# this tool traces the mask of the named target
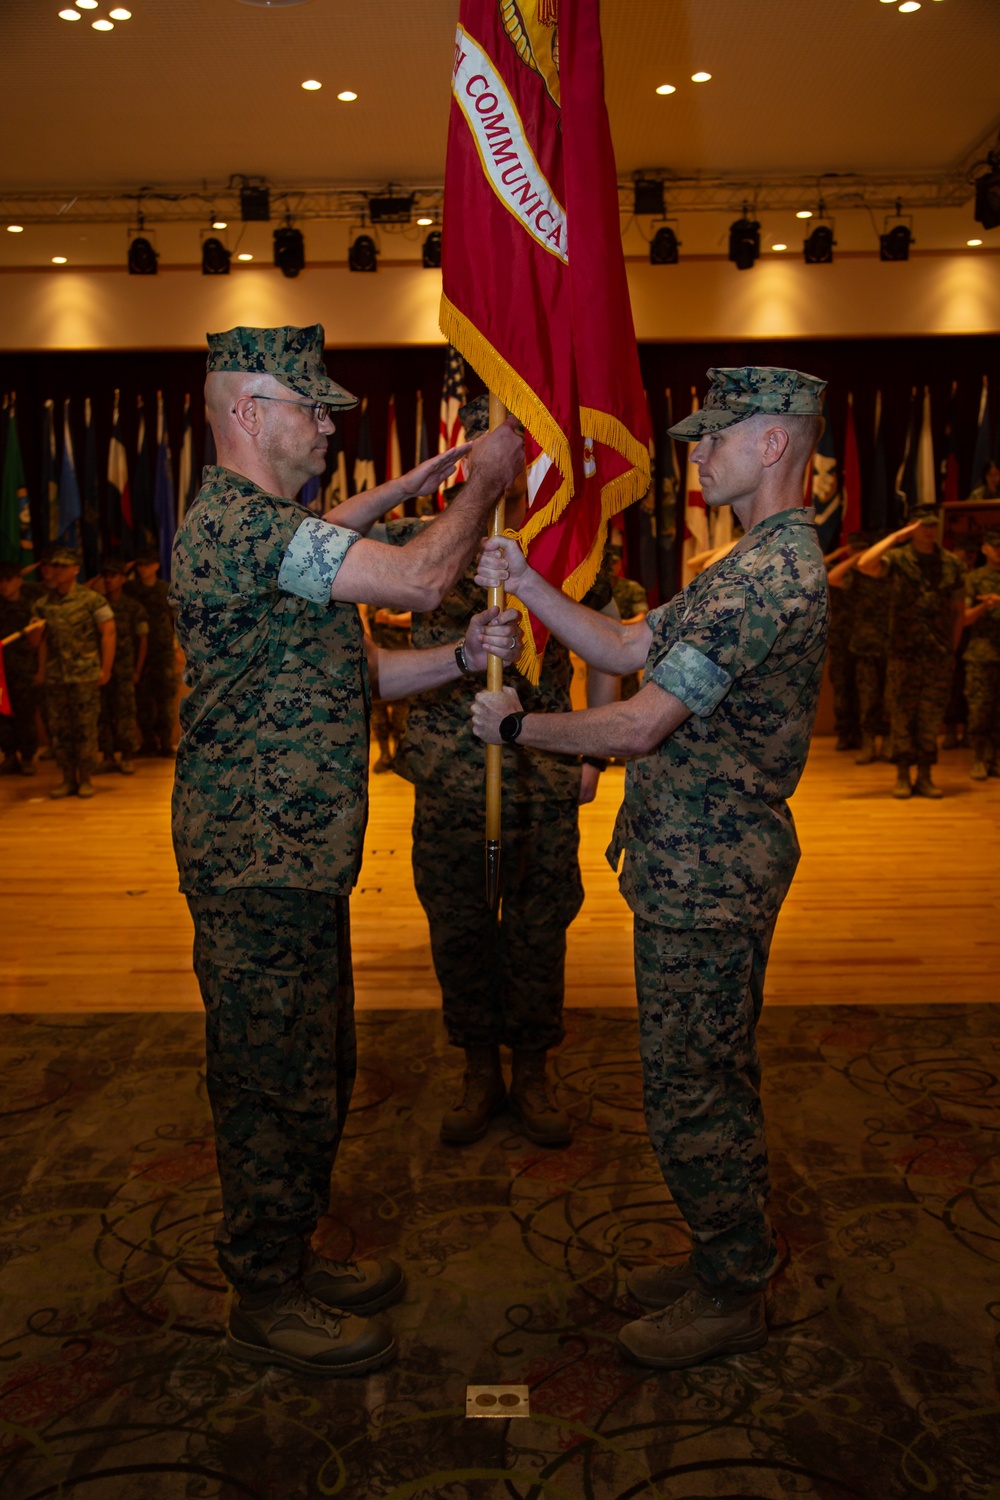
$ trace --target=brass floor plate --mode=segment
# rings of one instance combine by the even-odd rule
[[[530,1416],[529,1389],[527,1385],[467,1386],[466,1409],[466,1418],[505,1418]]]

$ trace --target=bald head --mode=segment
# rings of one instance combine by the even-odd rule
[[[324,473],[328,435],[334,426],[328,414],[318,423],[311,403],[270,374],[238,371],[218,371],[208,374],[205,384],[206,410],[215,439],[218,464],[249,479],[269,493],[292,499],[309,479]]]

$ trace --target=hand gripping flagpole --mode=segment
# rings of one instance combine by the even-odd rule
[[[486,824],[485,837],[487,902],[491,910],[496,910],[499,898],[501,853],[501,772],[502,746],[486,744]],[[499,656],[489,654],[487,662],[487,690],[500,691],[503,686],[503,662]],[[489,393],[489,431],[501,426],[508,414],[507,410],[498,397]],[[491,532],[494,536],[501,535],[505,528],[505,496],[501,494],[494,511]],[[501,610],[505,609],[505,591],[502,585],[488,590],[488,604]]]

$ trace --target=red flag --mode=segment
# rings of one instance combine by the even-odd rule
[[[861,475],[853,408],[853,394],[849,392],[847,418],[844,445],[843,478],[844,501],[841,540],[845,542],[848,534],[860,532],[863,528],[861,497]]]
[[[0,646],[0,715],[7,716],[12,716],[13,708],[6,680],[3,656],[3,648]]]
[[[534,568],[577,600],[590,588],[600,564],[609,518],[646,493],[649,485],[649,430],[620,239],[617,178],[604,98],[598,0],[539,0],[533,5],[496,4],[496,0],[462,0],[456,43],[445,194],[441,330],[526,429],[529,505],[520,537]],[[534,621],[518,667],[534,677],[547,632]]]

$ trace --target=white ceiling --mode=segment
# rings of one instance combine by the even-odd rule
[[[319,0],[272,11],[232,0],[127,0],[133,18],[100,35],[88,23],[116,3],[108,0],[73,24],[57,18],[62,0],[0,0],[0,117],[5,145],[0,162],[0,191],[220,184],[237,172],[289,183],[439,182],[443,179],[452,41],[459,0]],[[620,174],[652,166],[683,173],[939,173],[955,169],[1000,121],[1000,0],[928,0],[911,16],[877,0],[602,0],[607,96]],[[0,233],[0,264],[35,263],[52,252],[57,229],[16,236]],[[74,228],[77,258],[120,260],[123,230]],[[933,211],[924,222],[923,244],[950,244],[972,217]],[[160,230],[164,259],[195,259],[199,248],[190,226]],[[704,214],[683,236],[689,248],[714,249],[724,232],[725,219]],[[344,225],[310,227],[313,256],[342,257]],[[323,81],[322,91],[306,94],[299,85],[309,76]],[[340,104],[335,94],[346,87],[358,92],[357,103]],[[712,73],[712,82],[695,85],[689,75],[700,68]],[[673,97],[654,94],[663,81],[677,85]],[[788,235],[801,236],[790,213]]]

